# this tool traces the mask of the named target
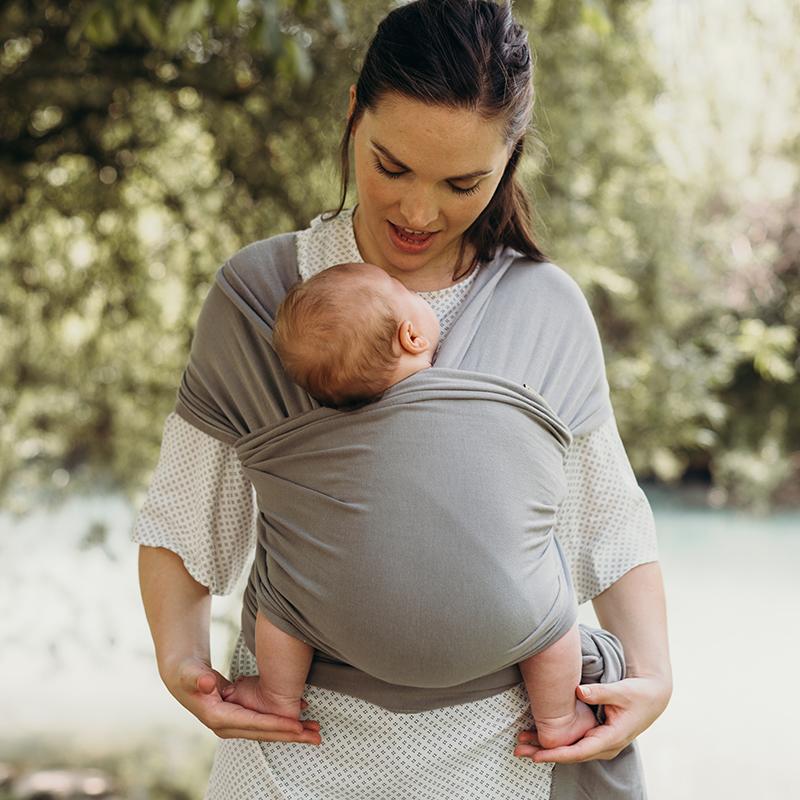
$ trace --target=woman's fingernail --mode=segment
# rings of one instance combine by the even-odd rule
[[[590,688],[583,686],[581,689],[582,696],[587,699],[590,698],[592,693]]]

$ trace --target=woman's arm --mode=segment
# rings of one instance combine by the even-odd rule
[[[259,714],[223,700],[220,691],[231,682],[210,665],[210,635],[211,589],[221,593],[231,590],[252,551],[254,522],[251,488],[238,467],[231,448],[201,432],[173,414],[165,426],[160,459],[147,496],[134,528],[133,540],[139,542],[139,576],[142,598],[154,645],[159,674],[172,695],[220,737],[319,743],[318,724],[312,721],[293,721],[271,715]]]
[[[626,677],[639,677],[656,678],[663,681],[666,694],[664,706],[671,692],[672,678],[667,632],[666,604],[661,569],[657,561],[634,567],[616,582],[593,599],[593,606],[600,625],[615,635],[623,642],[626,665]]]
[[[559,515],[557,533],[570,561],[576,592],[581,600],[592,598],[600,624],[620,638],[625,652],[628,678],[620,682],[579,687],[578,697],[593,705],[604,704],[607,723],[590,731],[584,739],[568,747],[542,751],[533,731],[519,733],[515,755],[531,757],[536,761],[571,762],[613,757],[660,715],[670,699],[672,682],[668,648],[664,591],[660,568],[656,560],[655,528],[647,499],[636,482],[613,418],[595,431],[576,440],[565,464],[569,493]]]
[[[187,571],[179,555],[164,548],[139,546],[139,578],[141,594],[146,616],[153,640],[159,673],[162,679],[175,668],[175,664],[187,656],[195,657],[205,662],[210,663],[210,629],[211,595],[208,588],[197,582]]]
[[[134,542],[154,548],[161,547],[178,554],[190,575],[214,595],[226,595],[233,591],[247,564],[252,561],[256,537],[256,514],[252,486],[244,474],[233,448],[196,428],[175,413],[170,413],[165,421],[160,454],[145,500],[139,513],[131,537]]]
[[[195,581],[186,570],[179,556],[166,549],[141,546],[139,554],[139,575],[142,598],[154,643],[159,673],[170,693],[188,710],[222,738],[243,738],[267,741],[288,741],[313,744],[320,744],[318,723],[306,720],[298,721],[269,714],[260,714],[222,699],[220,692],[231,683],[210,665],[209,640],[211,596],[207,588]]]

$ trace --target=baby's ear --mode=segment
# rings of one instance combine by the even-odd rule
[[[414,348],[412,332],[412,324],[410,320],[404,320],[398,324],[397,339],[402,350],[408,352],[413,352]]]
[[[405,350],[413,354],[421,353],[430,347],[430,341],[415,329],[412,320],[405,320],[401,325],[400,335],[401,339],[401,344]]]
[[[417,349],[421,352],[429,348],[430,346],[430,342],[428,338],[420,334],[421,335],[416,336],[414,340]]]

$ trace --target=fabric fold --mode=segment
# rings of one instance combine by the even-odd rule
[[[554,264],[530,262],[508,247],[480,269],[432,367],[399,383],[361,413],[322,408],[286,376],[270,342],[276,308],[298,277],[293,233],[249,245],[222,267],[202,309],[175,411],[192,424],[235,447],[256,489],[260,512],[256,555],[245,595],[241,624],[246,641],[253,647],[256,609],[261,608],[276,625],[314,645],[316,652],[309,679],[324,687],[349,691],[388,708],[408,701],[405,687],[414,686],[418,711],[499,691],[522,680],[515,663],[555,638],[575,613],[562,584],[568,579],[558,543],[545,545],[564,488],[563,455],[572,437],[603,423],[611,414],[599,337],[587,303],[574,281]],[[415,495],[421,497],[425,480],[393,492],[399,473],[381,453],[392,451],[404,466],[432,462],[424,503],[429,527],[414,523],[413,536],[397,533]],[[345,540],[351,519],[363,539],[370,497],[385,503],[383,535],[375,535],[362,552],[365,568],[357,581],[345,566]],[[377,598],[374,581],[392,582],[382,612],[409,619],[400,638],[406,646],[392,648],[392,637],[379,627],[380,602],[364,616],[366,591]],[[313,441],[319,425],[327,430],[305,454],[328,447],[336,434],[337,449],[323,453],[316,466],[301,453],[267,462],[256,449],[279,447],[286,438]],[[454,648],[476,642],[462,619],[492,619],[481,627],[482,645],[462,664],[435,659],[435,648],[452,631]],[[472,497],[457,477],[479,469],[483,485],[496,490],[495,505]],[[353,644],[365,630],[383,635],[383,654],[364,653]],[[544,552],[540,595],[530,589],[538,551]],[[437,579],[453,594],[432,614]],[[338,535],[327,520],[342,519]],[[362,494],[346,494],[360,482]],[[467,552],[481,555],[478,568]]]
[[[555,640],[575,620],[574,596],[563,552],[549,532],[564,489],[563,456],[573,437],[592,431],[612,416],[601,345],[588,303],[574,280],[554,264],[531,262],[508,248],[480,271],[431,368],[395,385],[376,403],[352,413],[323,408],[285,375],[270,340],[278,303],[298,279],[294,234],[284,234],[245,247],[220,269],[201,312],[176,403],[176,413],[195,427],[237,448],[243,467],[255,485],[260,511],[256,552],[241,611],[243,635],[252,652],[256,611],[261,609],[274,623],[316,648],[307,682],[356,696],[394,711],[412,713],[479,700],[520,684],[518,661]],[[645,796],[637,750],[632,743],[615,759],[554,767],[552,799],[639,800]],[[622,646],[610,633],[581,626],[584,681],[614,682],[625,676]],[[481,501],[480,492],[465,493],[457,478],[475,469],[503,497],[497,505]],[[397,492],[397,480],[444,451],[447,455],[425,477],[436,480],[436,492],[424,492],[422,478]],[[374,497],[393,499],[382,511],[386,526],[362,525]],[[403,531],[409,505],[422,497],[427,524]],[[357,536],[364,568],[353,570],[343,556]],[[382,620],[405,621],[398,637]],[[386,603],[367,606],[362,598],[382,595]],[[391,449],[402,468],[380,456]],[[377,641],[367,652],[358,641]],[[473,555],[483,557],[477,571]]]
[[[414,374],[391,387],[380,400],[354,411],[319,408],[244,437],[236,445],[243,468],[255,487],[265,528],[265,561],[255,563],[252,581],[257,608],[279,627],[327,654],[387,683],[435,689],[464,683],[509,667],[538,652],[564,635],[575,620],[576,608],[565,559],[551,530],[566,489],[562,458],[572,440],[569,431],[537,393],[504,380],[474,372],[434,367]],[[244,630],[248,647],[256,647],[250,625]]]

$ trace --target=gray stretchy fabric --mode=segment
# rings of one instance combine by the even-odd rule
[[[242,437],[235,446],[245,472],[255,487],[266,535],[265,558],[255,561],[250,582],[259,609],[278,627],[327,655],[388,683],[423,688],[453,687],[508,668],[559,640],[575,622],[577,610],[566,563],[551,530],[566,488],[562,459],[572,436],[539,396],[502,378],[435,366],[410,376],[391,387],[379,400],[352,412],[321,407]],[[246,644],[255,652],[253,633],[248,624]]]
[[[245,594],[242,621],[245,642],[253,649],[256,608],[286,631],[313,644],[317,650],[308,679],[310,683],[359,696],[393,710],[411,712],[487,697],[522,680],[516,663],[563,630],[567,604],[563,585],[554,591],[552,575],[559,547],[546,543],[554,512],[563,494],[562,455],[571,435],[595,428],[611,414],[599,337],[588,304],[574,281],[553,264],[529,262],[508,247],[482,267],[431,368],[392,387],[380,401],[358,412],[324,409],[286,376],[270,342],[275,309],[298,277],[293,234],[285,234],[247,247],[222,267],[202,309],[175,410],[189,422],[236,447],[256,488],[260,510],[257,552]],[[363,554],[366,572],[356,581],[347,563],[349,548],[339,527],[328,535],[323,479],[346,493],[359,478],[384,488],[383,505],[405,498],[391,486],[390,461],[403,445],[398,419],[419,418],[428,432],[403,452],[403,463],[435,461],[438,450],[446,455],[421,504],[434,519],[411,515],[414,506],[395,506],[394,531],[408,518],[419,523],[405,538],[415,548],[404,553],[398,535],[373,536],[369,546],[384,549]],[[457,480],[461,463],[480,471],[499,501],[482,509],[479,496],[468,509],[481,523],[463,540],[473,546],[460,549],[452,532],[443,537],[425,532],[459,507],[471,482]],[[295,440],[309,437],[319,425],[326,428],[325,443],[342,426],[342,435],[330,441],[331,457],[304,460],[300,476],[286,457],[264,465],[250,446],[290,430]],[[464,665],[434,661],[433,648],[452,633],[455,644],[474,644],[464,610],[469,604],[489,641],[464,657]],[[532,614],[537,598],[528,579],[538,553],[549,563],[552,615]],[[415,594],[436,592],[435,577],[449,574],[441,562],[455,551],[458,557],[445,585],[453,591],[434,596],[442,603],[433,626],[428,616],[432,603],[414,604]],[[473,443],[465,440],[457,415],[444,411],[444,396],[460,388],[465,397],[454,406],[473,409]],[[403,604],[388,619],[364,607],[380,593],[368,589],[370,580],[389,582],[387,595]],[[356,644],[368,625],[384,629],[387,656]],[[516,526],[517,535],[492,522],[490,509],[511,506],[498,518]],[[435,437],[440,447],[425,449],[425,435]],[[392,441],[387,458],[374,445]],[[375,495],[366,486],[359,500],[362,505]],[[416,403],[392,402],[409,396],[424,397]],[[536,528],[536,537],[521,538],[525,528]],[[403,555],[402,569],[386,559]],[[281,504],[289,488],[296,503]],[[391,657],[403,657],[403,663],[391,665]],[[417,501],[422,486],[410,489]],[[382,632],[370,629],[370,641]],[[397,469],[394,478],[409,480]],[[393,632],[399,647],[390,647]]]
[[[628,745],[612,760],[595,760],[571,764],[556,764],[553,768],[550,800],[646,800],[647,796],[641,762],[636,741]],[[621,642],[607,631],[580,625],[583,658],[581,683],[611,683],[625,678],[625,666]],[[593,707],[600,723],[604,722],[605,717],[603,707]]]
[[[285,234],[245,247],[221,268],[202,309],[179,391],[175,412],[200,429],[234,446],[256,489],[260,513],[256,556],[244,598],[242,626],[246,643],[254,653],[255,614],[258,607],[279,627],[316,647],[308,683],[357,696],[395,711],[410,713],[480,699],[520,683],[519,661],[556,640],[575,621],[574,597],[563,555],[550,530],[565,488],[562,460],[572,436],[595,429],[611,415],[601,347],[591,312],[577,284],[554,264],[531,262],[507,247],[481,269],[431,367],[391,387],[379,401],[352,412],[323,408],[286,376],[270,342],[275,311],[286,292],[298,279],[294,234]],[[604,787],[598,798],[630,797],[638,762],[635,757],[589,764],[626,764],[629,772],[569,768],[560,764],[554,772],[554,786]],[[625,674],[621,646],[609,633],[581,628],[585,663],[602,664],[601,680],[618,680]],[[481,474],[485,491],[475,493],[470,475]]]
[[[354,412],[323,408],[286,376],[270,341],[275,312],[285,293],[298,279],[293,233],[247,246],[222,267],[202,309],[175,410],[189,422],[236,447],[246,472],[256,486],[260,512],[257,551],[245,595],[242,619],[244,641],[253,649],[256,608],[287,632],[313,644],[317,650],[308,679],[313,684],[356,695],[395,711],[413,712],[478,699],[513,686],[522,679],[516,663],[564,630],[570,592],[552,583],[559,547],[547,536],[564,490],[562,455],[572,435],[598,426],[611,412],[599,339],[589,307],[576,283],[553,264],[537,264],[506,248],[481,269],[431,368],[396,384],[376,403]],[[357,549],[346,538],[348,518],[361,523],[358,507],[365,506],[362,533],[376,520],[378,499],[389,531]],[[465,495],[473,480],[458,480],[462,465],[483,475],[487,490],[498,492],[493,504]],[[262,459],[259,453],[288,439],[310,442],[311,458],[292,453]],[[452,530],[442,537],[429,530],[460,510],[467,503],[455,526],[468,525],[461,548]],[[459,667],[440,652],[451,636],[454,644],[476,646]],[[540,561],[548,565],[545,589],[538,597],[527,577]],[[368,630],[370,642],[382,634],[386,655],[357,645]],[[366,609],[384,586],[396,609],[385,603]],[[409,462],[420,468],[424,481],[409,484]],[[442,605],[432,620],[433,603],[417,596],[423,591]],[[403,481],[410,498],[395,489],[392,481]],[[408,500],[419,501],[424,513],[417,515]],[[410,533],[401,534],[405,522],[416,523]],[[330,522],[341,507],[345,521]],[[469,635],[469,623],[475,625],[481,636]],[[391,463],[401,453],[403,470]],[[437,579],[448,591],[436,592]]]

